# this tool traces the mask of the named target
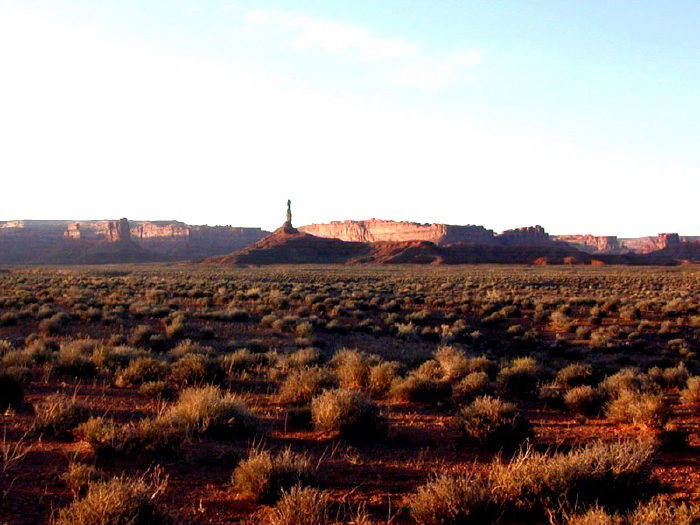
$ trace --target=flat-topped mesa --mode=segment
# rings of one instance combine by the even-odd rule
[[[678,246],[681,244],[682,240],[677,233],[661,233],[654,237],[654,236],[636,238],[630,238],[620,239],[621,244],[629,251],[635,253],[647,254],[671,247]]]
[[[589,234],[583,235],[559,235],[551,236],[552,240],[566,243],[588,253],[621,253],[627,250],[621,244],[617,236],[596,236]]]
[[[495,237],[499,244],[510,245],[536,245],[549,243],[551,240],[549,235],[542,226],[536,224],[536,226],[525,227],[507,230]]]
[[[462,242],[469,243],[493,243],[494,232],[483,227],[470,225],[464,226],[441,224],[423,224],[412,222],[371,219],[358,221],[336,221],[325,224],[313,224],[299,227],[300,231],[319,237],[339,239],[350,242],[363,242],[367,243],[378,242],[428,241],[438,245],[444,245]]]

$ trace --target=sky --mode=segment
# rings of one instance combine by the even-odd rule
[[[552,234],[586,233],[632,237],[668,232],[700,236],[696,203],[700,188],[700,5],[697,0],[459,0],[268,1],[264,0],[0,0],[0,219],[89,219],[178,220],[191,224],[248,226],[274,230],[285,220],[286,201],[291,198],[294,225],[369,218],[486,226],[496,231],[539,224]]]

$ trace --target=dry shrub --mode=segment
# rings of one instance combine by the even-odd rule
[[[161,415],[157,417],[163,423],[184,429],[188,435],[208,434],[212,436],[226,439],[246,436],[258,430],[259,423],[256,417],[251,414],[243,401],[236,395],[229,393],[223,393],[218,387],[210,385],[202,387],[191,387],[182,392],[177,402]]]
[[[598,505],[608,510],[628,509],[639,500],[650,495],[657,487],[652,481],[652,462],[655,450],[654,445],[647,441],[629,441],[614,443],[597,443],[562,454],[549,455],[536,453],[529,449],[522,450],[509,464],[496,466],[491,473],[492,482],[504,505],[504,512],[513,515],[523,513],[534,517],[555,516]]]
[[[36,430],[44,435],[60,439],[70,439],[72,435],[71,431],[89,418],[89,410],[87,406],[74,398],[63,394],[54,394],[48,396],[42,401],[36,405],[36,415],[35,424]]]
[[[605,407],[605,412],[608,419],[616,422],[631,423],[656,429],[661,428],[668,420],[670,413],[670,409],[668,404],[662,396],[649,393],[643,393],[627,390],[619,392],[618,396],[610,400]]]
[[[282,495],[286,491],[297,485],[310,485],[315,483],[315,471],[308,456],[296,454],[287,449],[276,455],[268,451],[257,449],[252,449],[249,454],[248,458],[240,462],[232,475],[232,482],[235,489],[257,502],[270,505],[275,503]]]
[[[339,386],[342,388],[364,389],[367,385],[369,378],[372,361],[369,356],[356,350],[346,349],[341,349],[335,354],[331,360],[330,365],[335,368],[335,372],[338,379]]]
[[[103,473],[94,466],[82,463],[72,462],[68,465],[68,470],[60,477],[68,486],[74,494],[84,494],[91,483],[99,481],[103,481],[105,477]]]
[[[460,379],[468,373],[468,359],[464,351],[453,346],[442,345],[433,354],[434,358],[440,365],[444,374],[443,378],[449,380],[455,380]]]
[[[320,394],[323,390],[337,386],[337,380],[333,374],[324,368],[314,367],[300,369],[291,371],[280,387],[279,396],[279,402],[293,404],[304,404],[308,403],[316,396]]]
[[[161,475],[159,470],[153,475],[134,478],[124,477],[115,477],[108,481],[96,481],[89,483],[86,495],[59,512],[53,525],[159,525],[172,524],[173,520],[166,511],[159,506],[156,501],[167,485],[167,478]]]
[[[341,437],[347,439],[361,439],[379,436],[384,434],[386,430],[386,421],[380,412],[379,406],[363,393],[353,389],[333,389],[324,392],[311,401],[312,420],[315,428],[320,431],[336,433]]]
[[[567,389],[587,385],[594,385],[596,379],[593,367],[589,364],[585,363],[573,363],[557,371],[554,381],[556,385]]]
[[[413,518],[419,525],[459,525],[492,523],[499,513],[499,503],[494,499],[493,488],[487,476],[470,473],[462,475],[441,474],[437,476],[427,483],[418,488],[418,492],[411,498],[410,511]]]
[[[329,525],[333,522],[330,517],[328,496],[322,491],[311,487],[297,487],[292,488],[289,492],[284,493],[276,505],[265,514],[264,523],[268,525]]]
[[[176,389],[169,383],[165,381],[148,381],[141,384],[139,388],[138,392],[143,395],[150,398],[157,398],[165,400],[171,400],[175,398],[176,394]]]
[[[131,429],[126,446],[127,452],[134,454],[150,453],[161,457],[172,457],[180,448],[182,443],[187,437],[190,430],[187,426],[174,419],[163,415],[152,418],[146,418],[140,421]]]
[[[695,525],[700,522],[700,505],[696,503],[689,504],[668,502],[659,498],[655,498],[650,501],[637,507],[628,517],[627,521],[627,525]]]
[[[516,448],[535,436],[530,422],[521,416],[515,405],[489,396],[484,396],[476,399],[468,406],[462,410],[458,418],[457,423],[461,436],[461,441],[467,444],[484,447],[494,450]]]
[[[285,357],[280,363],[283,370],[287,370],[304,368],[320,364],[324,360],[318,348],[309,346],[307,347],[301,348]]]
[[[651,381],[647,375],[640,373],[636,368],[625,368],[606,378],[599,386],[613,397],[617,397],[624,392],[651,393],[658,391],[657,386]]]
[[[606,394],[602,391],[589,385],[573,387],[565,393],[563,399],[567,409],[576,414],[593,417],[598,416],[607,400]]]
[[[503,464],[495,460],[486,471],[459,475],[449,474],[438,476],[421,487],[411,501],[411,513],[419,525],[455,525],[503,522],[558,522],[565,516],[592,508],[600,508],[609,511],[630,509],[638,501],[650,496],[657,487],[650,477],[654,448],[649,442],[631,441],[616,443],[597,443],[570,452],[551,455],[536,453],[530,448],[524,449],[508,463]]]
[[[585,513],[576,515],[566,520],[566,525],[623,525],[624,521],[621,516],[608,514],[605,510],[599,507],[593,507]]]
[[[435,403],[443,402],[451,397],[452,393],[452,387],[450,383],[446,381],[425,378],[412,374],[405,378],[397,378],[392,382],[389,393],[390,398],[397,400],[412,402]]]
[[[121,371],[117,376],[115,382],[117,386],[125,386],[139,384],[150,381],[155,381],[164,379],[168,375],[169,369],[168,364],[151,357],[139,357],[128,364],[127,368]]]
[[[425,361],[416,369],[411,374],[421,379],[434,380],[441,380],[445,373],[442,367],[438,361],[433,359]]]
[[[386,361],[377,364],[371,367],[369,375],[367,389],[370,394],[377,397],[385,395],[389,390],[394,379],[400,368],[400,364],[395,361]]]
[[[258,366],[264,359],[263,355],[256,353],[252,353],[248,348],[243,348],[226,355],[221,358],[221,365],[229,378],[241,372],[251,370]]]
[[[686,383],[686,387],[681,391],[681,396],[680,398],[683,403],[698,407],[696,406],[700,405],[700,376],[694,376],[689,378]]]
[[[205,355],[199,354],[187,354],[171,365],[170,370],[170,378],[176,385],[194,385],[206,383],[217,383],[222,381],[225,376],[223,369],[218,361]]]
[[[541,366],[533,358],[525,357],[514,359],[510,365],[502,368],[498,375],[496,380],[501,394],[505,397],[523,398],[532,397],[537,393],[538,385],[542,378],[543,372]]]
[[[470,402],[479,396],[488,395],[492,394],[494,390],[494,386],[490,380],[487,372],[471,372],[460,381],[453,390],[453,397],[457,400],[464,402]]]
[[[123,427],[111,420],[101,417],[93,417],[82,423],[75,429],[74,434],[77,438],[87,442],[94,449],[97,456],[101,458],[110,457],[123,451],[126,444],[126,433]]]

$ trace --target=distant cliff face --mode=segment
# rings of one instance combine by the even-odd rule
[[[131,221],[123,218],[116,221],[103,220],[93,221],[18,221],[0,222],[0,264],[64,263],[83,262],[85,250],[91,250],[94,255],[92,262],[99,262],[99,254],[103,251],[111,253],[110,262],[114,262],[114,255],[122,253],[113,249],[94,252],[96,244],[133,244],[146,251],[142,252],[132,249],[129,253],[131,258],[143,255],[144,260],[184,260],[223,254],[242,249],[260,240],[268,233],[258,228],[245,228],[225,226],[192,226],[176,221]]]
[[[325,224],[315,224],[299,227],[300,231],[319,237],[339,239],[350,242],[393,242],[426,241],[439,245],[445,245],[459,242],[478,243],[493,242],[494,232],[481,226],[461,226],[441,224],[425,224],[372,219],[360,221],[338,221]]]
[[[618,254],[629,250],[622,246],[616,236],[595,236],[588,234],[586,235],[564,235],[552,236],[553,240],[564,242],[588,253],[605,253]]]
[[[533,227],[526,227],[509,230],[504,231],[502,234],[498,235],[496,239],[499,244],[506,245],[514,245],[525,246],[542,245],[551,242],[550,236],[546,232],[542,226],[537,225]]]

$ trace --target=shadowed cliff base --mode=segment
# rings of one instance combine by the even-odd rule
[[[642,265],[647,264],[676,264],[672,258],[664,256],[630,255],[591,255],[561,242],[549,241],[529,245],[508,244],[504,245],[459,243],[442,246],[427,241],[379,242],[349,242],[331,238],[319,237],[299,231],[286,222],[282,227],[252,246],[228,255],[209,258],[201,262],[208,265],[261,265],[284,264],[535,264],[539,265],[560,264],[572,265],[579,264],[593,265],[620,264]]]

